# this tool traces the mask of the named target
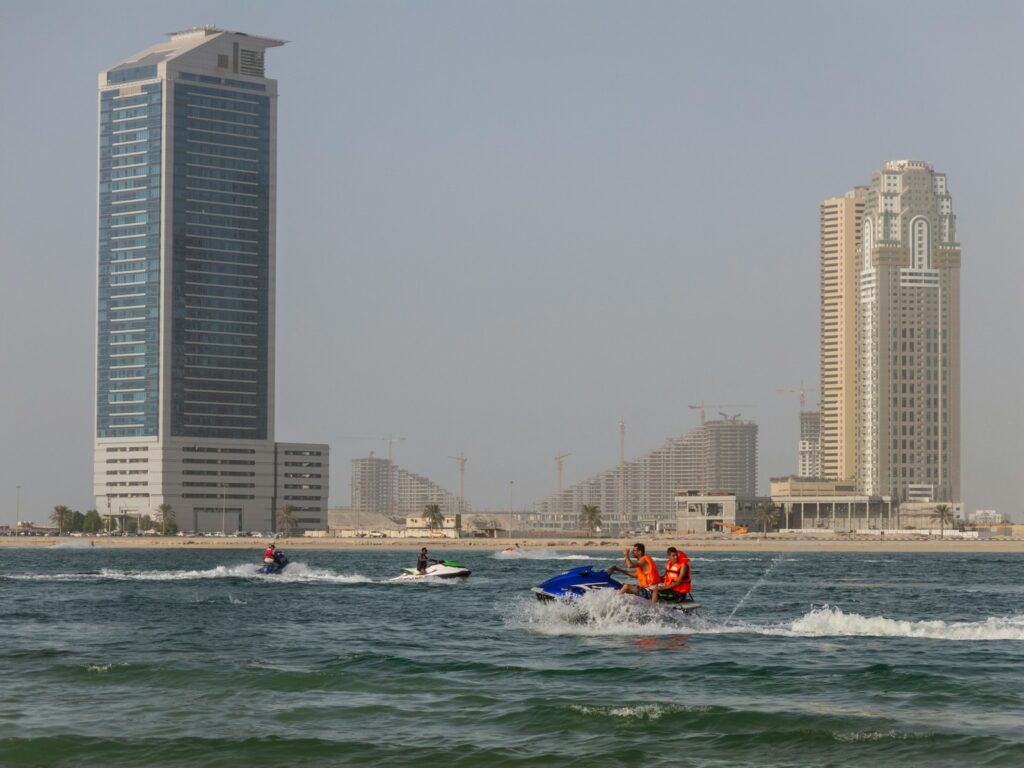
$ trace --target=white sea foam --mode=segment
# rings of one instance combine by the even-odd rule
[[[760,625],[744,621],[729,622],[696,613],[688,615],[666,608],[655,608],[636,600],[625,600],[614,590],[600,590],[573,601],[536,601],[524,598],[513,602],[505,618],[506,626],[545,635],[610,636],[647,636],[666,635],[747,634],[790,637],[899,637],[945,641],[989,641],[1024,640],[1024,615],[994,617],[968,622],[933,620],[905,620],[843,612],[840,608],[827,606],[817,607],[791,621]]]
[[[712,622],[694,626],[691,631],[695,634],[733,634],[740,633],[796,637],[879,637],[925,639],[944,641],[981,641],[1024,640],[1024,615],[993,617],[971,622],[950,622],[939,620],[905,620],[843,612],[840,608],[827,606],[815,607],[799,618],[787,623],[766,625],[738,622],[732,624]]]
[[[625,599],[613,589],[595,591],[573,601],[537,601],[531,598],[523,598],[513,602],[505,619],[506,626],[523,629],[543,635],[610,636],[638,636],[675,635],[689,631],[689,627],[700,620],[669,608],[656,608],[636,599]]]
[[[832,736],[836,741],[850,743],[885,741],[901,741],[928,738],[930,734],[900,732],[893,730],[887,731],[845,732],[833,732]]]
[[[313,568],[305,564],[292,561],[282,573],[268,576],[258,576],[257,578],[288,583],[295,582],[319,582],[341,584],[354,584],[373,583],[375,579],[359,574],[339,574],[329,569]],[[252,566],[245,566],[246,569]]]
[[[656,704],[640,704],[629,706],[570,705],[569,708],[587,716],[607,716],[632,719],[655,720],[674,713],[700,713],[713,711],[713,707],[706,705],[690,706],[686,705],[654,703]]]
[[[291,562],[283,573],[271,575],[258,575],[258,566],[251,564],[239,564],[228,566],[217,566],[208,569],[135,571],[110,568],[103,568],[97,573],[17,574],[5,574],[4,578],[25,581],[91,581],[100,580],[157,582],[166,581],[183,581],[245,578],[276,583],[322,583],[349,584],[372,583],[374,579],[358,574],[339,574],[329,569],[313,568],[303,563]]]
[[[791,623],[788,633],[799,636],[854,636],[919,638],[941,640],[1024,640],[1024,615],[1001,617],[989,617],[983,620],[971,622],[948,622],[939,620],[921,621],[898,620],[880,616],[865,616],[854,613],[846,614],[839,608],[824,606],[813,610]]]

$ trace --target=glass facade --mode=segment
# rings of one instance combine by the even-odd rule
[[[157,74],[157,66],[153,64],[131,67],[124,66],[116,68],[108,73],[107,82],[110,85],[155,78]]]
[[[267,439],[268,430],[269,373],[271,98],[252,90],[218,86],[219,78],[183,74],[173,84],[173,182],[171,336],[171,409],[170,432],[172,436]]]
[[[158,432],[160,313],[161,148],[162,86],[159,82],[107,90],[100,93],[99,150],[97,428],[97,437],[131,437],[156,436]]]

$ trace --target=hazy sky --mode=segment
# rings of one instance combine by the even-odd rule
[[[818,203],[868,180],[887,159],[923,159],[948,175],[962,248],[963,488],[966,509],[993,508],[1021,517],[1024,435],[1024,267],[1022,263],[1024,3],[859,2],[281,2],[69,3],[0,1],[0,311],[0,522],[13,522],[19,484],[22,517],[42,522],[55,504],[91,508],[94,385],[97,73],[179,29],[203,23],[291,41],[267,54],[267,72],[280,82],[279,142],[276,438],[328,442],[332,448],[331,504],[349,504],[351,457],[387,451],[387,442],[351,436],[396,434],[395,461],[458,492],[457,453],[467,454],[466,495],[475,508],[500,507],[523,507],[555,488],[555,454],[567,452],[565,486],[618,463],[618,419],[627,422],[626,457],[635,457],[698,423],[688,403],[735,403],[760,425],[760,485],[796,470],[797,401],[775,390],[816,384],[818,373]]]

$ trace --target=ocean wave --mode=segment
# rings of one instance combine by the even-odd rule
[[[866,731],[844,732],[833,732],[832,736],[836,741],[849,743],[868,742],[921,740],[930,738],[931,734],[925,733],[903,732],[892,730],[886,731]]]
[[[656,721],[667,715],[686,713],[697,713],[704,714],[718,711],[717,707],[710,705],[697,705],[693,706],[672,704],[656,704],[640,704],[629,706],[570,705],[569,709],[589,717],[596,716],[607,716],[619,718]]]
[[[829,635],[920,638],[940,640],[967,640],[982,641],[1005,640],[1024,640],[1024,615],[992,617],[972,622],[948,622],[939,620],[913,621],[892,619],[881,616],[865,616],[855,613],[847,614],[837,607],[823,606],[812,610],[792,623],[790,630],[792,634],[804,636],[825,636]]]

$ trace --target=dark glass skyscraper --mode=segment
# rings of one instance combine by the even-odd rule
[[[182,528],[206,529],[270,528],[276,503],[274,428],[274,344],[276,125],[277,82],[265,77],[264,52],[282,41],[206,27],[185,30],[99,74],[99,159],[95,494],[100,512],[144,514],[167,502],[173,505]]]

